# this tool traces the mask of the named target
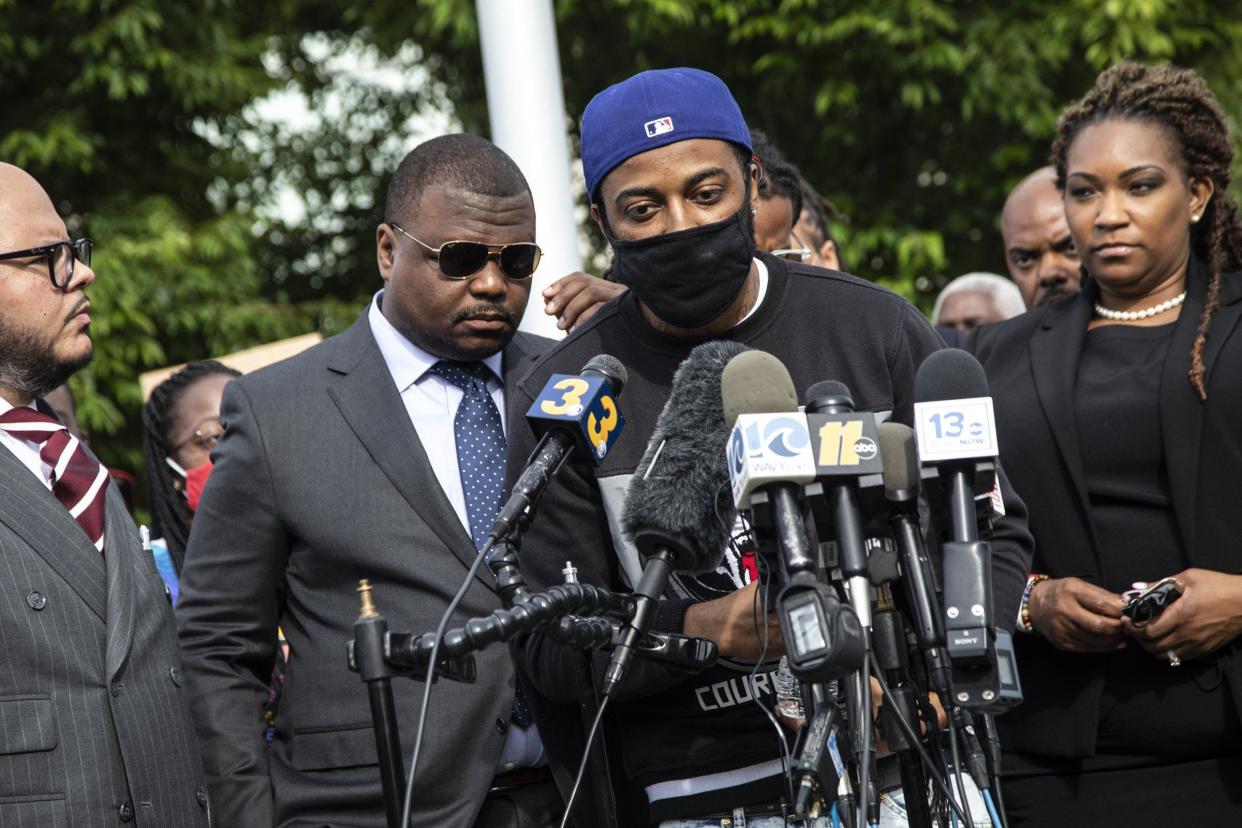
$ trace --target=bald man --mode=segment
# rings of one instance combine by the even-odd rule
[[[204,773],[184,693],[175,626],[167,594],[121,498],[96,458],[65,428],[41,399],[89,362],[93,354],[87,289],[94,283],[89,240],[71,240],[47,193],[30,175],[12,165],[0,164],[0,638],[0,825],[60,826],[208,826]]]
[[[1077,292],[1081,286],[1080,263],[1066,222],[1062,197],[1056,186],[1055,170],[1049,166],[1037,170],[1020,181],[1009,194],[1002,211],[1002,229],[1008,272],[1021,291],[1026,307],[1030,309]]]

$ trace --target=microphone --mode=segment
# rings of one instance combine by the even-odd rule
[[[802,485],[815,479],[815,462],[811,452],[811,438],[806,426],[806,418],[798,409],[794,382],[780,360],[763,351],[748,351],[729,362],[720,381],[725,420],[733,431],[729,438],[729,477],[733,484],[733,502],[740,509],[754,509],[754,505],[770,505],[776,516],[774,526],[780,533],[778,540],[787,565],[786,571],[811,570],[815,565],[806,536],[799,503]]]
[[[728,461],[735,505],[739,508],[750,508],[755,514],[758,526],[765,523],[774,529],[787,573],[814,570],[815,562],[802,518],[800,501],[802,485],[814,480],[814,465],[806,419],[797,409],[797,397],[787,369],[776,357],[761,351],[749,351],[734,358],[726,367],[721,380],[725,418],[732,428],[728,452]],[[769,524],[762,519],[769,514],[772,519]]]
[[[806,416],[798,412],[793,383],[784,365],[772,355],[752,350],[733,359],[726,368],[721,383],[726,418],[734,423],[728,455],[735,504],[752,510],[757,540],[762,544],[770,530],[779,551],[785,583],[776,600],[790,670],[807,682],[826,682],[857,670],[862,664],[866,642],[856,614],[843,604],[830,586],[819,579],[815,559],[803,519],[801,505],[802,485],[814,480],[815,468]]]
[[[918,501],[920,486],[920,472],[913,430],[901,423],[885,422],[877,426],[882,463],[885,497],[889,505],[890,521],[900,557],[909,607],[913,618],[916,638],[927,658],[933,689],[947,694],[949,686],[949,667],[944,649],[945,643],[944,626],[932,571],[919,524]]]
[[[604,676],[603,696],[609,696],[624,677],[641,637],[646,633],[672,571],[699,574],[717,568],[733,527],[736,514],[730,494],[727,467],[720,461],[728,436],[721,399],[722,372],[733,357],[746,350],[744,344],[728,341],[712,341],[695,347],[674,373],[670,394],[628,488],[622,519],[623,533],[633,541],[646,565],[633,593],[635,609],[623,629]]]
[[[628,379],[627,370],[618,359],[601,353],[589,360],[578,375],[554,374],[546,383],[526,415],[529,422],[541,438],[490,529],[491,538],[498,544],[511,535],[519,518],[527,515],[573,450],[578,447],[587,448],[598,466],[615,443],[624,426],[624,419],[615,401]]]
[[[874,415],[869,412],[855,412],[851,393],[844,384],[834,381],[823,381],[811,386],[806,395],[807,423],[815,444],[817,486],[808,487],[808,494],[822,494],[829,508],[830,520],[838,546],[838,565],[849,586],[851,605],[864,627],[872,627],[868,561],[859,500],[859,487],[865,481],[868,486],[879,485],[882,468]]]
[[[930,354],[917,371],[915,382],[915,415],[920,459],[924,466],[934,465],[939,484],[939,499],[947,508],[950,540],[942,544],[945,624],[948,651],[954,665],[954,700],[965,705],[991,705],[999,695],[992,599],[990,542],[979,538],[975,495],[990,491],[995,486],[996,428],[985,370],[971,354],[957,349],[946,349]]]

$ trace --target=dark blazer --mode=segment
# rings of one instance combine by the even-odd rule
[[[111,482],[106,495],[105,553],[102,557],[61,503],[11,451],[0,446],[0,825],[66,828],[119,825],[122,821],[151,826],[207,826],[205,779],[187,703],[170,603],[150,555],[141,548],[136,528]]]
[[[1074,393],[1078,361],[1099,290],[1091,283],[1079,294],[977,332],[968,344],[987,372],[995,409],[1002,463],[1027,506],[1036,548],[1032,571],[1059,577],[1076,576],[1097,584],[1101,582],[1098,543],[1091,521],[1075,418]],[[1242,572],[1242,517],[1236,495],[1242,470],[1242,274],[1226,274],[1205,351],[1208,400],[1201,404],[1188,379],[1191,351],[1206,292],[1206,269],[1192,260],[1187,283],[1188,295],[1176,325],[1161,377],[1160,417],[1173,507],[1190,566],[1235,573]],[[1018,669],[1027,701],[999,720],[1006,749],[1058,757],[1083,757],[1093,752],[1104,678],[1101,659],[1057,650],[1037,635],[1015,635]],[[1238,708],[1242,712],[1242,661],[1236,641],[1216,654]]]
[[[297,356],[229,383],[221,410],[227,432],[212,456],[215,464],[192,527],[177,613],[197,724],[220,824],[230,828],[292,824],[385,825],[368,694],[358,675],[347,670],[345,648],[359,611],[358,580],[370,578],[378,607],[394,631],[432,632],[476,555],[474,545],[439,485],[364,314],[347,331]],[[433,691],[416,786],[414,826],[471,826],[496,769],[513,701],[514,670],[509,651],[497,645],[477,655],[478,681],[472,685],[440,681]],[[291,646],[273,745],[265,750],[260,712],[267,696],[279,625]],[[501,607],[490,572],[483,566],[454,616],[455,624]],[[398,678],[394,685],[406,763],[412,746],[422,683]],[[503,353],[506,386],[524,372],[546,340],[519,333]]]

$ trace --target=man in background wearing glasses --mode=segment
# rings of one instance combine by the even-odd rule
[[[181,582],[178,622],[213,799],[219,803],[221,826],[385,825],[385,813],[366,686],[345,664],[345,646],[359,613],[358,580],[370,579],[376,603],[394,631],[430,632],[462,584],[502,502],[506,428],[525,413],[506,406],[507,390],[550,342],[517,331],[538,259],[533,201],[524,177],[508,155],[480,137],[450,134],[419,145],[401,162],[390,183],[384,221],[376,230],[377,261],[384,286],[350,329],[297,356],[229,383],[221,409],[226,432],[212,455],[215,464],[195,516]],[[529,714],[515,692],[515,671],[507,648],[491,647],[476,655],[477,682],[434,684],[413,796],[413,825],[455,828],[553,825],[561,806]],[[267,751],[259,723],[274,660],[278,625],[291,648],[275,736]],[[407,771],[424,685],[400,679],[393,683]],[[502,605],[486,566],[470,579],[454,622],[488,614]]]
[[[93,283],[90,240],[71,241],[45,190],[19,168],[0,163],[0,632],[0,825],[94,825],[117,824],[206,826],[208,822],[204,773],[187,704],[171,610],[151,560],[107,471],[40,399],[92,360],[89,307],[85,292]]]

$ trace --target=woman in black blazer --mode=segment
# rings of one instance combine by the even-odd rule
[[[1211,92],[1192,71],[1124,63],[1103,72],[1090,92],[1062,114],[1053,153],[1069,226],[1088,278],[1081,293],[978,332],[968,344],[986,368],[993,396],[1003,465],[1026,503],[1037,547],[1015,643],[1026,702],[999,720],[1006,752],[1004,797],[1011,825],[1242,825],[1242,661],[1237,640],[1242,628],[1242,286],[1242,229],[1227,190],[1232,152],[1223,115]],[[1173,576],[1184,594],[1153,622],[1137,626],[1122,615],[1125,590]]]

